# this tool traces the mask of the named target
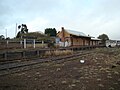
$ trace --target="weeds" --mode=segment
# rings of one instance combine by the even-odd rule
[[[53,51],[46,51],[44,55],[45,56],[60,56],[73,54],[73,51],[71,50],[61,50],[63,51],[59,50],[55,50]]]

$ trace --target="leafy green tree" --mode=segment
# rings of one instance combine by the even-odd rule
[[[102,34],[98,36],[98,39],[101,39],[102,44],[105,45],[107,39],[108,41],[109,39],[108,35],[104,34]]]
[[[23,35],[28,33],[27,25],[25,24],[21,24],[23,25],[19,25],[18,28],[20,30],[17,34],[16,38],[22,38]]]
[[[56,36],[57,32],[55,28],[46,28],[45,30],[45,34],[49,36]]]

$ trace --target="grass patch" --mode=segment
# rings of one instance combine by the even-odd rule
[[[46,51],[44,55],[45,56],[60,56],[73,54],[73,51],[71,50],[61,50],[63,51],[59,50],[55,50],[53,51]]]

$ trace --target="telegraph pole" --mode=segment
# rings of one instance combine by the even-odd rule
[[[6,49],[8,47],[8,43],[7,36],[7,29],[5,29],[6,35]]]
[[[17,34],[17,22],[16,24],[15,33],[15,38]]]

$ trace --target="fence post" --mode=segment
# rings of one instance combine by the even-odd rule
[[[37,55],[38,57],[40,53],[38,49],[37,51]]]
[[[6,48],[8,48],[9,41],[7,39],[6,44]]]
[[[35,48],[35,38],[33,41],[33,48]]]
[[[21,48],[23,48],[22,41],[23,40],[20,40],[20,44]]]
[[[2,55],[4,55],[4,59],[7,60],[7,52],[6,52]]]
[[[44,46],[44,41],[42,39],[42,49]]]
[[[22,54],[22,58],[25,58],[25,51],[23,51]]]
[[[24,39],[24,49],[26,49],[26,39]]]

